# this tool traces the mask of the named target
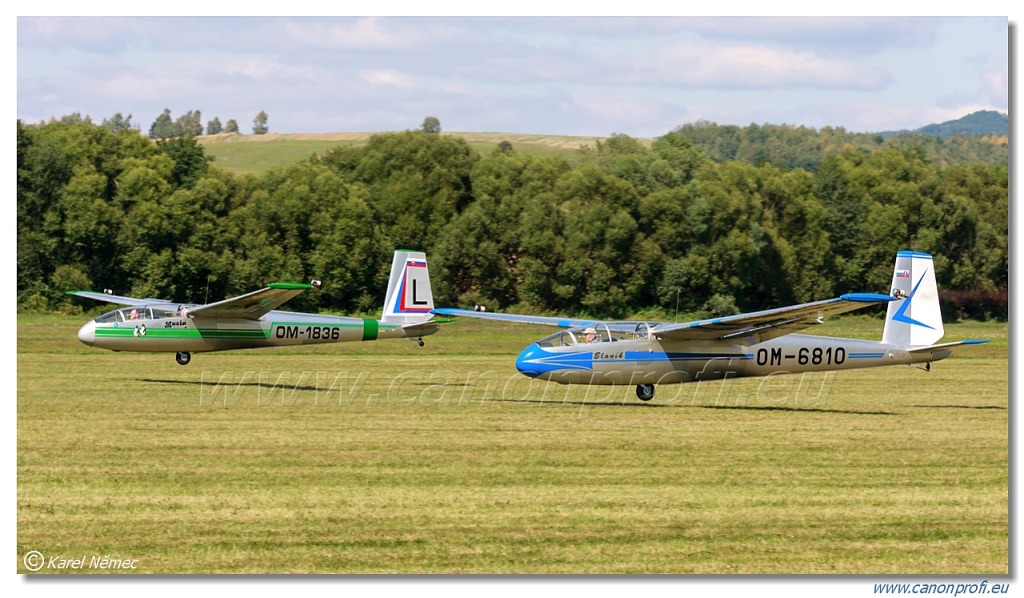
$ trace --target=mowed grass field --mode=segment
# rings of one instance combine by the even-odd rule
[[[946,339],[987,338],[994,342],[961,351],[926,372],[903,366],[803,377],[799,375],[661,387],[651,404],[636,401],[632,388],[570,387],[531,382],[514,371],[515,353],[546,330],[463,320],[449,324],[421,348],[406,340],[339,344],[320,347],[195,354],[189,367],[177,366],[172,355],[116,353],[84,347],[75,336],[83,317],[21,315],[18,319],[17,462],[17,571],[26,574],[25,555],[135,560],[134,573],[347,573],[1008,574],[1008,336],[1006,323],[948,325]],[[879,338],[881,319],[851,318],[832,321],[814,331],[839,336]],[[103,570],[54,570],[47,564],[39,573],[99,573]]]
[[[284,134],[270,133],[263,135],[250,135],[228,134],[197,137],[206,153],[213,158],[216,165],[238,174],[257,174],[276,167],[283,167],[302,162],[315,155],[322,155],[337,147],[365,145],[374,133],[318,133]],[[579,149],[586,146],[593,147],[604,138],[537,135],[510,133],[457,133],[442,134],[462,138],[477,152],[482,155],[490,154],[502,141],[508,141],[516,151],[527,155],[550,156],[561,156],[571,163],[580,161]]]

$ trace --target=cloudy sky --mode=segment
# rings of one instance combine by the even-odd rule
[[[266,110],[271,133],[405,130],[419,127],[426,115],[437,116],[444,131],[595,135],[622,133],[637,137],[659,136],[684,123],[704,119],[722,124],[787,123],[819,128],[830,124],[859,132],[911,129],[985,109],[1008,112],[1008,21],[1005,17],[908,17],[746,18],[734,17],[17,17],[17,118],[33,123],[77,112],[99,121],[120,112],[145,131],[166,107],[175,118],[190,110],[201,110],[202,121],[236,119],[243,133],[250,133],[254,115]]]

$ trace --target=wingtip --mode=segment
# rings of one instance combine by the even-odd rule
[[[267,284],[269,288],[283,290],[306,290],[314,287],[310,284],[306,283],[288,282],[275,282]]]
[[[897,298],[890,295],[875,293],[850,293],[839,296],[843,300],[864,303],[877,303],[893,301]]]

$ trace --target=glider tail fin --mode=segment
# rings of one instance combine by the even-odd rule
[[[424,322],[432,318],[431,311],[434,307],[426,258],[423,252],[403,250],[397,250],[394,255],[386,298],[383,310],[382,321],[404,326]]]
[[[944,336],[932,255],[925,253],[910,251],[898,251],[891,286],[891,293],[897,300],[889,303],[883,334],[882,342],[908,348],[932,345]]]

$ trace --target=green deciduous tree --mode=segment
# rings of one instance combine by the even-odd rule
[[[268,115],[262,109],[256,116],[253,121],[253,134],[258,135],[266,134],[269,130],[267,123],[268,121]]]
[[[428,134],[418,131],[406,132],[374,135],[364,148],[341,148],[323,156],[322,162],[336,169],[347,180],[365,185],[368,191],[368,201],[378,222],[386,229],[394,245],[409,248],[429,248],[439,233],[457,212],[472,200],[470,173],[478,157],[464,140],[452,137]]]
[[[117,113],[109,119],[104,119],[101,125],[115,133],[118,133],[124,131],[134,131],[135,127],[131,122],[132,115],[130,114],[125,118],[121,113]]]
[[[209,135],[216,135],[224,132],[224,128],[219,118],[215,117],[207,123],[206,134]]]
[[[177,119],[177,127],[180,131],[180,135],[191,137],[202,135],[203,131],[203,127],[201,121],[201,112],[198,110],[191,110]]]
[[[895,251],[905,248],[933,253],[937,279],[956,315],[1005,316],[1008,279],[1008,168],[1004,163],[937,163],[929,146],[870,139],[870,147],[845,147],[849,133],[826,128],[813,135],[792,126],[720,127],[702,123],[648,142],[617,134],[572,157],[542,156],[503,144],[482,158],[462,139],[416,131],[376,135],[364,145],[342,147],[299,164],[243,177],[216,168],[193,135],[169,134],[154,143],[116,117],[99,126],[78,114],[39,124],[17,126],[18,308],[68,310],[66,286],[96,286],[134,295],[203,302],[253,290],[273,280],[323,280],[322,291],[300,295],[288,308],[366,313],[379,311],[394,248],[423,249],[429,256],[438,304],[484,304],[494,309],[602,317],[681,312],[680,317],[715,316],[831,297],[849,291],[887,291]],[[813,141],[830,150],[811,167],[800,166],[799,145]],[[150,135],[189,120],[172,121],[166,109]],[[701,148],[742,159],[711,161]]]
[[[439,119],[433,116],[426,116],[421,126],[421,131],[425,133],[436,134],[441,132],[441,125]]]
[[[156,119],[149,129],[149,137],[153,139],[162,139],[180,136],[182,133],[180,123],[174,121],[171,117],[171,110],[166,108]]]
[[[174,188],[189,188],[195,185],[206,172],[211,161],[206,155],[202,145],[198,143],[194,137],[183,137],[165,141],[158,142],[157,146],[160,151],[172,159],[174,163],[170,181]]]

